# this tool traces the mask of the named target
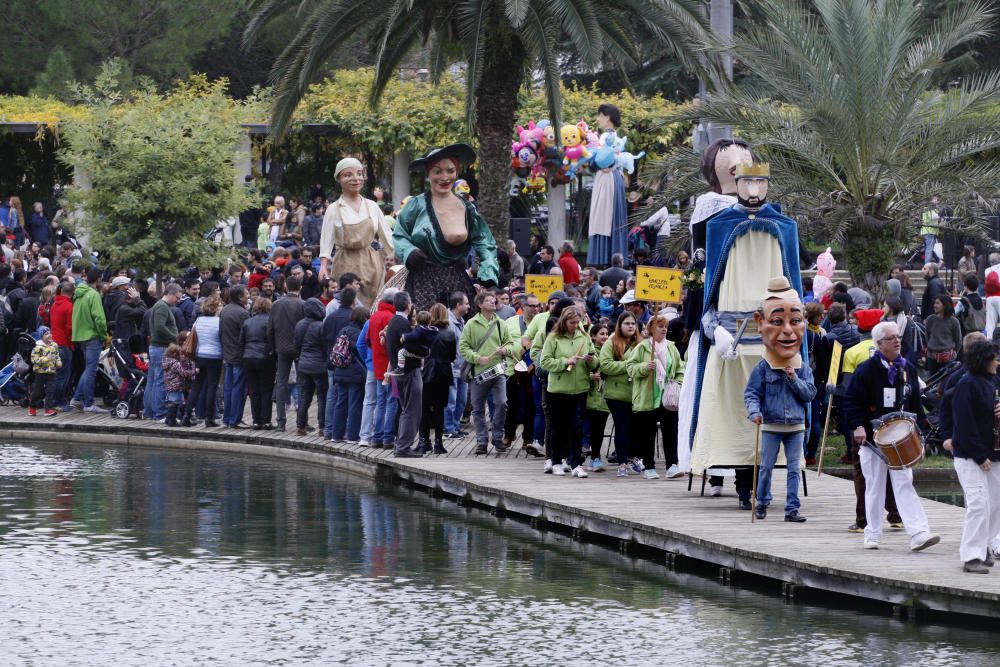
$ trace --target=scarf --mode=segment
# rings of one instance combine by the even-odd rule
[[[809,323],[807,325],[807,329],[815,334],[821,336],[825,335],[825,332],[821,326]]]
[[[651,341],[652,351],[656,362],[655,377],[656,384],[662,389],[665,388],[667,381],[667,369],[669,353],[668,346],[668,341],[665,339],[660,342]]]
[[[902,355],[898,355],[891,363],[880,351],[876,350],[874,354],[875,358],[878,358],[881,362],[888,370],[888,380],[890,385],[895,386],[898,373],[906,368],[906,361]]]

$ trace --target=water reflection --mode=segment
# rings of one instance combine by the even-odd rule
[[[369,481],[316,468],[236,457],[62,445],[30,446],[0,445],[0,661],[4,664],[192,664],[415,664],[650,665],[684,661],[699,664],[855,664],[995,665],[1000,654],[988,634],[931,626],[912,626],[852,611],[784,604],[781,600],[624,557],[600,546],[585,545],[412,491],[377,488]]]

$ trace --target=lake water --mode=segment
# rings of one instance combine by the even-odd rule
[[[52,444],[48,445],[0,445],[0,665],[331,665],[854,665],[1000,665],[1000,642],[987,632],[931,625],[914,625],[855,610],[786,603],[779,597],[721,584],[711,577],[679,572],[596,545],[588,545],[406,489],[382,488],[367,480],[304,465],[236,456]]]

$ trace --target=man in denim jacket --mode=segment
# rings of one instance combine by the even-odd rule
[[[798,490],[807,410],[816,392],[809,366],[803,363],[800,352],[805,328],[804,308],[798,294],[784,276],[768,281],[768,293],[756,312],[755,317],[765,348],[763,357],[750,374],[744,393],[744,399],[749,419],[761,427],[761,463],[757,486],[755,518],[764,519],[771,500],[771,477],[780,446],[784,446],[787,463],[787,491],[784,521],[800,523],[807,521],[799,512]]]

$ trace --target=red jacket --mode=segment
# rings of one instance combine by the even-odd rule
[[[72,319],[73,303],[71,299],[61,294],[57,294],[50,312],[51,325],[50,327],[53,339],[56,344],[63,347],[73,348],[72,339]]]
[[[373,368],[376,379],[381,382],[384,378],[388,365],[388,356],[385,345],[380,340],[380,333],[395,314],[396,310],[393,304],[382,301],[378,305],[376,312],[372,315],[369,323],[368,344],[372,352]]]
[[[563,252],[558,259],[558,264],[562,271],[564,285],[577,285],[580,281],[580,268],[578,263],[570,252]]]

